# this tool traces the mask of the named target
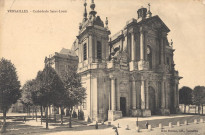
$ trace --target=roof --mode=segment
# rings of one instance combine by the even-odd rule
[[[62,48],[60,52],[58,53],[62,54],[74,56],[76,56],[75,52],[73,50]]]

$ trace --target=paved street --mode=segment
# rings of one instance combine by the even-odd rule
[[[95,126],[91,123],[86,123],[86,122],[75,119],[72,120],[73,128],[68,128],[68,119],[69,118],[65,117],[64,123],[62,126],[59,121],[56,123],[51,120],[50,121],[49,126],[49,130],[45,130],[45,122],[41,125],[39,117],[37,123],[36,120],[31,118],[27,118],[27,122],[23,122],[23,114],[8,114],[8,118],[7,120],[8,124],[6,133],[4,133],[5,135],[22,134],[33,134],[31,135],[39,134],[43,134],[54,135],[58,134],[67,135],[67,134],[72,135],[114,135],[115,133],[115,129],[114,131],[113,126],[118,126],[118,122],[120,127],[117,132],[121,135],[125,135],[131,134],[129,135],[138,134],[150,134],[159,135],[161,134],[174,135],[178,134],[183,135],[191,134],[189,135],[202,134],[200,135],[205,134],[205,123],[203,123],[193,124],[195,118],[199,121],[202,117],[205,122],[205,116],[191,115],[181,115],[161,116],[157,116],[142,118],[138,118],[138,123],[140,128],[140,132],[136,132],[136,122],[137,118],[127,117],[117,120],[111,123],[111,126],[108,126],[108,121],[107,123],[106,121],[104,125],[99,124],[99,129],[95,129]],[[146,121],[152,126],[152,130],[145,129],[145,125]],[[163,127],[163,129],[162,130],[158,128],[159,123],[162,123]],[[167,123],[172,122],[173,126],[172,128],[169,127]],[[184,120],[188,120],[189,125],[184,125]],[[180,127],[176,126],[177,121],[180,121],[181,125]],[[126,130],[127,125],[129,126],[129,130]]]

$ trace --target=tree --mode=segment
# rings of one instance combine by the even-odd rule
[[[188,105],[192,104],[192,89],[186,86],[182,87],[179,91],[179,102],[180,104],[184,104],[185,108],[184,106],[184,113],[186,113],[186,105]]]
[[[202,115],[203,113],[203,106],[205,103],[205,87],[203,86],[196,86],[193,91],[193,103],[198,106],[198,113],[200,113],[200,106],[202,106]]]
[[[18,99],[19,99],[21,95],[20,88],[20,82],[18,81],[18,77],[16,72],[16,68],[15,67],[10,61],[3,58],[0,61],[0,108],[3,112],[4,123],[6,123],[6,114],[8,110],[11,106],[12,104],[16,103]]]
[[[26,106],[27,110],[29,111],[30,106],[34,105],[33,104],[32,98],[32,94],[33,88],[32,89],[34,82],[34,80],[30,80],[26,82],[23,86],[21,96],[22,94],[20,101],[21,99],[21,103],[25,106]]]
[[[40,71],[38,72],[33,85],[34,85],[34,89],[31,94],[32,97],[31,97],[34,105],[35,103],[36,107],[38,104],[40,106],[41,114],[41,126],[42,124],[42,115],[43,111],[42,113],[43,109],[42,111],[43,105],[43,100],[41,96],[39,94],[41,87],[42,75],[42,71]]]
[[[33,98],[35,99],[35,102],[46,108],[46,129],[48,129],[48,108],[49,106],[58,102],[61,100],[61,97],[64,93],[64,87],[63,83],[60,78],[56,72],[53,68],[49,66],[45,66],[44,70],[43,71],[38,73],[36,80],[36,90],[33,94]]]
[[[62,79],[64,83],[65,91],[65,93],[63,97],[61,103],[62,101],[63,106],[68,109],[70,117],[69,123],[69,127],[72,127],[71,120],[72,113],[74,106],[79,105],[81,105],[83,100],[86,98],[86,89],[82,87],[81,83],[81,79],[79,75],[78,73],[77,75],[77,70],[76,66],[71,66],[67,68],[62,75]]]
[[[30,114],[30,107],[33,107],[33,112],[35,107],[36,119],[37,122],[37,105],[39,105],[34,103],[36,103],[33,97],[33,93],[36,89],[36,80],[34,79],[27,81],[24,85],[22,89],[21,103],[26,106],[29,114]]]

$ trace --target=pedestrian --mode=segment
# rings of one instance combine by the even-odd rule
[[[147,130],[148,128],[148,124],[149,126],[148,120],[145,125],[146,127]]]
[[[98,122],[96,120],[96,123],[95,128],[98,129]]]
[[[117,127],[115,129],[115,135],[119,135]]]
[[[23,121],[24,122],[26,122],[26,116],[24,116]]]

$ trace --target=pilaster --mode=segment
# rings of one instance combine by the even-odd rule
[[[135,84],[136,84],[134,79],[133,81],[132,79],[132,109],[136,109],[136,88]]]
[[[161,85],[161,108],[164,109],[165,107],[165,93],[164,84],[164,80],[162,80]]]
[[[142,27],[140,29],[140,60],[142,60],[143,62],[144,58],[144,31]]]
[[[143,80],[141,80],[141,109],[145,109],[145,81]]]
[[[149,68],[149,62],[145,61],[145,34],[144,36],[145,32],[143,28],[144,27],[141,27],[140,30],[140,61],[136,64],[138,64],[138,70],[148,70]]]
[[[146,98],[146,106],[145,104],[147,110],[148,108],[149,110],[149,97],[150,99],[149,95],[148,84],[148,80],[145,80],[145,84]]]
[[[110,75],[111,83],[111,99],[110,97],[111,101],[111,107],[108,107],[112,109],[110,110],[108,110],[108,121],[113,121],[117,119],[122,117],[122,111],[117,111],[116,108],[116,78],[112,75]]]
[[[136,33],[132,32],[131,35],[131,44],[132,48],[131,46],[132,54],[131,52],[132,56],[131,54],[131,60],[134,61],[135,61],[136,54],[135,56],[136,52],[135,38],[134,40],[135,37],[134,34]]]
[[[116,109],[116,98],[115,100],[116,91],[115,86],[116,88],[115,83],[115,79],[113,76],[111,79],[111,110],[115,111]]]
[[[140,103],[141,99],[140,98],[140,91],[141,93],[140,88],[140,81],[138,81],[136,82],[137,90],[136,88],[137,96],[137,109],[140,109],[141,108]]]

